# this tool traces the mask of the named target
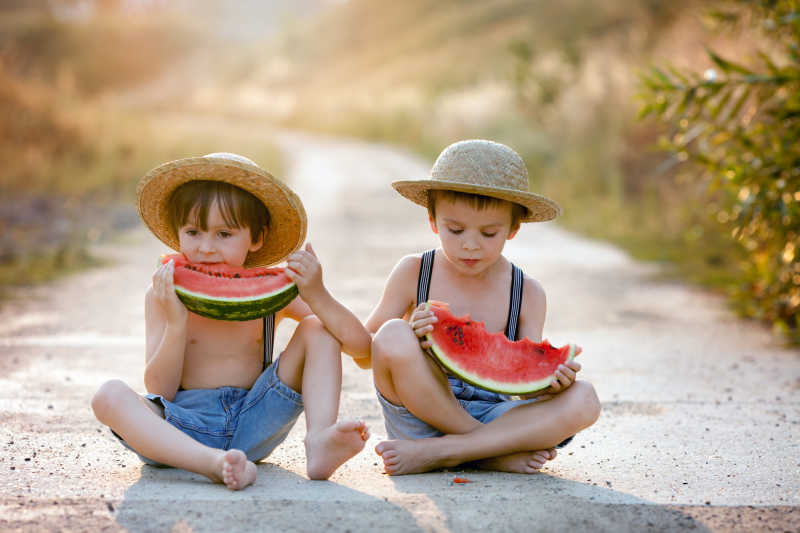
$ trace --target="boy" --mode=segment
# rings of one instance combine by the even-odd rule
[[[392,186],[405,197],[428,208],[431,229],[439,237],[441,248],[421,255],[406,256],[397,264],[386,283],[382,299],[365,324],[374,335],[371,347],[371,363],[389,440],[378,444],[375,451],[382,456],[386,472],[394,475],[420,472],[475,461],[479,468],[533,474],[555,455],[555,447],[595,422],[601,409],[593,387],[586,382],[574,380],[581,364],[571,361],[559,367],[553,385],[539,394],[519,401],[469,385],[447,374],[424,351],[430,345],[424,338],[437,319],[421,305],[429,299],[447,302],[455,316],[469,314],[475,321],[482,321],[490,332],[503,331],[511,341],[526,337],[540,343],[545,317],[545,294],[537,281],[524,275],[502,255],[505,241],[515,237],[521,222],[548,221],[561,212],[556,202],[528,191],[527,171],[521,158],[509,147],[488,141],[472,140],[459,142],[447,147],[435,162],[429,179],[395,181]]]
[[[255,482],[257,461],[267,456],[286,436],[304,408],[308,427],[305,442],[308,478],[327,479],[339,466],[362,449],[369,433],[361,421],[336,422],[341,382],[341,346],[363,346],[366,333],[356,317],[329,295],[322,282],[321,268],[310,245],[298,252],[306,234],[306,215],[301,201],[289,188],[248,159],[233,154],[221,153],[165,163],[147,174],[137,188],[138,209],[144,221],[160,240],[184,254],[189,261],[251,267],[275,264],[287,258],[287,273],[295,282],[301,295],[280,311],[264,319],[240,322],[214,320],[189,312],[176,296],[173,284],[174,265],[172,261],[157,268],[145,298],[146,346],[145,385],[149,394],[142,397],[118,379],[103,384],[91,403],[97,418],[107,426],[148,464],[184,468],[238,491]],[[273,327],[287,316],[300,322],[279,360],[272,364]]]

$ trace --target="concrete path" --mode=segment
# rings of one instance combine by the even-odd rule
[[[734,319],[718,298],[682,285],[657,280],[655,268],[634,262],[613,247],[579,238],[550,223],[527,226],[506,248],[509,257],[542,283],[549,297],[545,336],[557,344],[572,341],[584,346],[582,377],[594,383],[604,407],[598,424],[581,434],[538,476],[467,471],[472,484],[453,485],[453,471],[393,478],[383,475],[373,448],[385,432],[369,374],[345,360],[341,416],[365,418],[374,435],[364,451],[326,482],[309,482],[304,475],[302,417],[285,444],[260,466],[256,485],[236,494],[184,471],[145,468],[94,419],[88,401],[101,382],[116,376],[143,391],[143,295],[158,255],[166,250],[141,227],[96,251],[112,263],[40,288],[25,290],[0,310],[0,531],[70,530],[189,531],[557,531],[799,531],[800,527],[800,351],[781,348],[760,325]],[[379,297],[384,279],[401,255],[435,246],[424,209],[402,199],[387,184],[395,178],[425,176],[430,163],[383,146],[282,134],[278,138],[288,157],[287,179],[303,198],[310,216],[310,239],[320,255],[328,288],[364,319]],[[291,329],[287,323],[279,329],[279,342],[285,342]]]

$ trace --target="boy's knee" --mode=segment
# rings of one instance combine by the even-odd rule
[[[578,416],[578,422],[583,430],[595,423],[599,416],[601,411],[601,404],[594,388],[588,381],[575,381],[571,388],[575,388],[574,395]]]
[[[388,362],[394,361],[416,355],[416,352],[419,351],[418,342],[408,323],[401,319],[392,319],[383,324],[373,338],[371,346],[371,352],[374,363],[377,360]]]
[[[118,402],[121,396],[126,393],[129,389],[128,385],[122,381],[117,379],[113,379],[106,382],[100,387],[93,397],[91,403],[92,408],[97,419],[105,424]]]
[[[314,315],[309,315],[301,320],[297,327],[297,331],[306,341],[311,340],[318,342],[327,342],[331,344],[340,345],[339,341],[326,329],[320,319]]]

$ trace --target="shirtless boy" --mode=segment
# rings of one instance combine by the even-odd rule
[[[561,365],[551,386],[534,397],[514,399],[475,387],[445,373],[425,351],[430,346],[424,339],[437,319],[421,305],[429,299],[447,302],[455,316],[468,314],[492,332],[504,332],[510,340],[526,337],[540,343],[547,309],[542,285],[510,263],[502,254],[505,243],[516,235],[522,222],[546,221],[558,215],[561,209],[550,199],[529,192],[526,167],[520,157],[507,146],[489,141],[473,140],[452,144],[441,153],[427,179],[394,181],[393,186],[401,195],[428,208],[430,226],[441,246],[424,254],[405,256],[395,267],[385,285],[383,297],[365,325],[374,335],[371,347],[371,362],[389,439],[375,446],[387,473],[395,475],[420,472],[472,462],[479,468],[533,474],[556,455],[555,448],[595,422],[601,407],[591,383],[575,380],[581,365],[573,360]]]
[[[301,412],[305,410],[307,425],[305,444],[308,478],[327,479],[339,466],[361,450],[369,434],[363,421],[337,421],[341,378],[341,349],[352,344],[363,347],[365,333],[358,319],[328,293],[322,282],[321,268],[310,245],[299,251],[306,234],[306,214],[300,200],[288,187],[248,159],[234,154],[220,153],[174,161],[155,168],[142,179],[137,190],[138,208],[143,220],[158,238],[193,262],[252,267],[275,264],[287,259],[287,274],[296,282],[300,295],[285,308],[267,318],[241,322],[214,320],[189,312],[177,297],[173,286],[174,262],[159,266],[145,297],[146,349],[144,381],[148,394],[141,396],[119,379],[103,383],[91,402],[95,415],[148,464],[181,468],[203,475],[236,491],[255,482],[257,471],[254,462],[266,457],[284,440]],[[274,327],[285,317],[300,322],[284,351],[272,362]]]

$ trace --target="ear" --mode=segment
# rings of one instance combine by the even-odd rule
[[[517,222],[517,224],[512,228],[507,237],[507,240],[510,240],[514,238],[519,230],[521,226],[521,222]]]
[[[261,233],[260,237],[249,246],[249,252],[255,252],[262,248],[263,245],[268,232],[268,227],[264,226]]]
[[[429,214],[429,223],[430,227],[434,234],[438,234],[439,232],[434,217]]]

